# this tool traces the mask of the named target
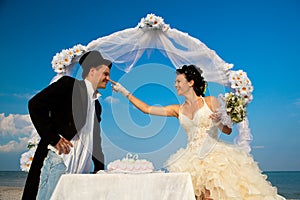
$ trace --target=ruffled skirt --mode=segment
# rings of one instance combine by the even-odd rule
[[[167,160],[166,165],[167,169],[171,172],[187,172],[191,174],[195,195],[200,196],[205,193],[205,190],[209,190],[211,198],[215,200],[227,199],[256,200],[263,200],[286,199],[277,194],[277,188],[272,186],[270,182],[266,180],[267,176],[262,174],[257,164],[250,155],[231,145],[220,142],[217,142],[208,154],[203,157],[199,157],[199,148],[194,148],[180,149]]]

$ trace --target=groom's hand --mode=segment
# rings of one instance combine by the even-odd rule
[[[59,142],[55,145],[55,147],[58,151],[59,156],[61,153],[68,154],[70,151],[70,147],[73,147],[73,144],[71,142],[64,138],[60,138]]]

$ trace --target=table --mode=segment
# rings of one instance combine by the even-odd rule
[[[91,200],[95,199],[100,200],[167,200],[195,200],[195,198],[190,174],[186,173],[159,173],[137,174],[110,174],[106,173],[104,174],[73,174],[63,175],[60,179],[52,195],[51,200],[67,200],[86,199]]]

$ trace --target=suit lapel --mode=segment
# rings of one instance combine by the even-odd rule
[[[86,113],[87,109],[88,101],[87,89],[86,85],[84,81],[79,81],[79,87],[81,100],[83,107],[82,105],[82,110],[83,108]],[[86,116],[85,117],[86,119]]]
[[[96,100],[95,103],[95,112],[98,122],[102,121],[101,120],[101,116],[102,108],[98,100]]]
[[[73,92],[72,101],[72,105],[73,117],[77,131],[79,131],[84,125],[86,121],[88,100],[87,91],[87,89],[84,81],[75,81]]]

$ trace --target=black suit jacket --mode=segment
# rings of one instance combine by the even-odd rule
[[[80,81],[68,76],[64,76],[44,89],[33,97],[28,103],[30,117],[41,139],[37,149],[29,171],[24,190],[22,199],[36,199],[40,176],[40,171],[43,165],[43,162],[48,152],[47,146],[50,144],[54,146],[56,145],[60,138],[59,134],[68,140],[71,140],[84,125],[86,121],[88,97],[87,96],[87,89],[84,81]],[[93,135],[93,154],[94,170],[96,171],[104,169],[104,157],[101,146],[100,128],[99,124],[101,120],[100,116],[101,112],[101,105],[97,99],[95,102],[95,111]]]

